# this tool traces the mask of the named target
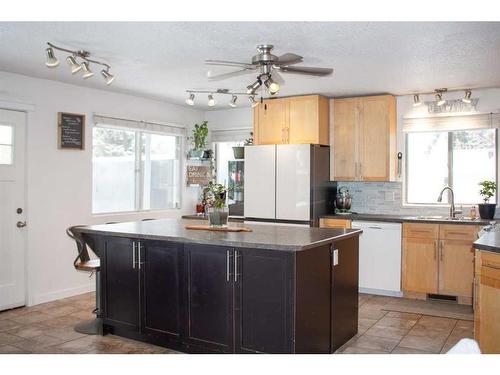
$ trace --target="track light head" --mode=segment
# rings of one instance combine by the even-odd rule
[[[78,72],[82,69],[82,67],[81,65],[77,63],[76,59],[72,56],[68,56],[66,59],[66,60],[70,66],[72,75],[73,74],[75,74]]]
[[[419,94],[414,94],[414,101],[413,105],[414,107],[418,107],[418,106],[422,105],[422,103],[419,98]]]
[[[208,106],[211,107],[215,106],[216,102],[216,101],[212,94],[209,94],[208,97]]]
[[[248,86],[247,87],[247,94],[255,94],[255,92],[259,89],[262,84],[262,81],[259,79],[257,79],[254,83]]]
[[[271,78],[271,76],[268,76],[267,80],[265,82],[265,86],[267,87],[269,94],[274,95],[278,93],[280,89],[280,85]]]
[[[190,93],[189,97],[185,100],[186,104],[190,105],[191,106],[195,105],[194,104],[195,93],[194,95],[194,93]]]
[[[446,101],[443,97],[443,95],[446,91],[447,93],[447,88],[440,88],[442,89],[437,89],[435,90],[436,94],[435,93],[436,102],[437,106],[443,106],[446,102]]]
[[[55,55],[54,51],[52,47],[48,47],[46,50],[46,63],[45,63],[47,67],[52,68],[56,67],[59,65],[59,61]]]
[[[83,74],[82,78],[86,79],[92,77],[94,74],[91,70],[87,61],[83,61],[81,65],[82,66]]]
[[[463,99],[462,97],[462,102],[469,104],[472,102],[471,97],[471,90],[465,90],[465,95]]]
[[[229,106],[233,108],[237,107],[237,97],[236,95],[232,95],[231,101],[229,102]]]
[[[103,69],[102,71],[101,69],[101,74],[103,77],[106,83],[106,85],[109,85],[114,81],[115,77],[115,76],[110,73],[109,73],[108,69]]]
[[[248,99],[251,104],[252,108],[254,108],[259,104],[258,101],[256,101],[254,96],[249,96]]]

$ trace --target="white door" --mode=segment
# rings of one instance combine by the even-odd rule
[[[254,218],[271,219],[275,219],[275,153],[276,145],[264,145],[260,146],[256,145],[245,147],[245,186],[244,213],[245,217]]]
[[[309,144],[303,144],[299,145],[277,145],[276,170],[276,218],[283,220],[310,220],[311,196],[311,148]]]
[[[25,171],[25,113],[21,112],[0,109],[0,310],[23,306],[25,302],[25,232],[23,228],[25,224],[25,183],[24,179]]]

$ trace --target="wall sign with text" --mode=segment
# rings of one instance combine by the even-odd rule
[[[201,166],[187,165],[187,185],[199,185],[201,186],[208,185],[210,178],[210,166]]]
[[[85,114],[80,114],[58,112],[58,149],[70,149],[83,150],[85,143]]]

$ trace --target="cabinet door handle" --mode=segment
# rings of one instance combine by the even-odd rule
[[[437,257],[438,245],[438,240],[435,240],[434,243],[434,258],[436,261]]]
[[[230,252],[228,249],[226,252],[226,281],[229,282],[230,280]]]
[[[138,268],[140,271],[141,267],[141,243],[139,240],[137,243],[138,260]]]
[[[442,262],[444,258],[443,249],[443,241],[440,241],[440,259]]]
[[[236,283],[238,280],[238,261],[239,253],[236,249],[235,251],[234,260],[234,282]]]
[[[135,269],[136,261],[136,243],[134,240],[133,245],[133,252],[132,263],[133,269]]]

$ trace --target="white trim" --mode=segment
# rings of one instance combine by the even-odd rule
[[[33,296],[29,302],[28,306],[38,305],[39,304],[70,297],[78,295],[95,291],[95,279],[93,278],[91,283],[87,284],[77,287],[63,289]]]
[[[388,296],[397,297],[403,297],[403,292],[399,291],[393,291],[376,289],[368,288],[363,288],[359,287],[359,293],[362,293],[376,295]]]
[[[21,103],[17,102],[6,101],[0,100],[0,108],[3,109],[19,111],[26,112],[30,112],[35,111],[36,107],[32,104]]]

